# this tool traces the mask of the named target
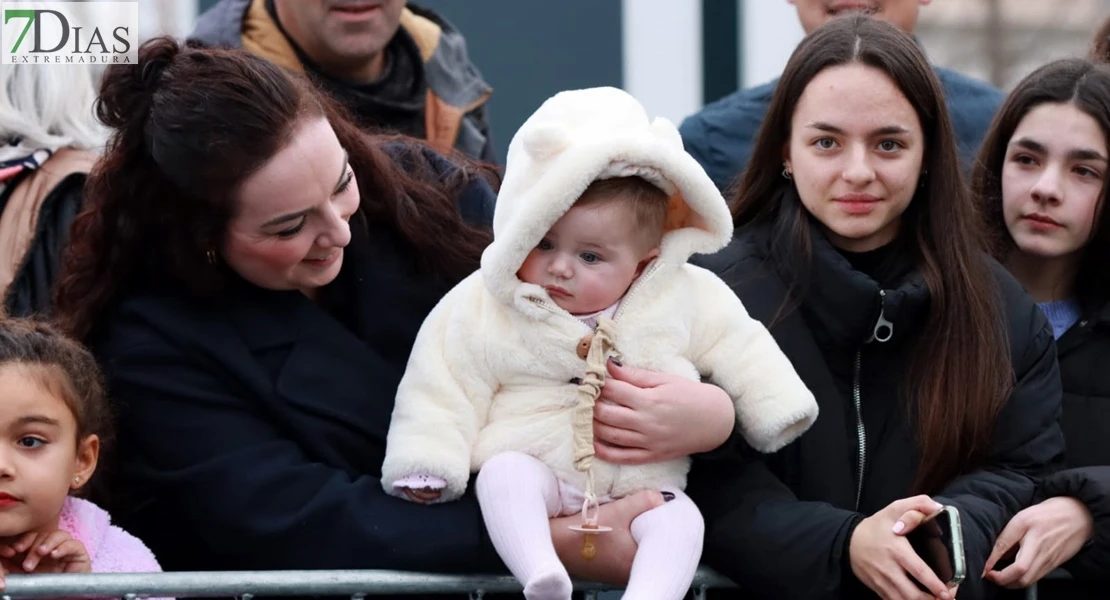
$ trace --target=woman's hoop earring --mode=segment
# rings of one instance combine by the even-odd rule
[[[210,249],[206,251],[206,257],[208,264],[212,265],[216,265],[216,259],[215,252]]]
[[[792,180],[792,173],[784,166],[783,170],[782,171],[782,177],[788,180]]]

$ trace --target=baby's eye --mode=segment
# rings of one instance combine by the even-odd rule
[[[588,264],[593,264],[601,260],[600,256],[594,253],[590,252],[586,252],[581,255],[582,260]]]
[[[547,239],[543,238],[536,247],[540,250],[550,250],[554,247],[552,243]]]
[[[37,448],[46,443],[45,440],[36,437],[26,436],[17,441],[19,445],[26,448]]]

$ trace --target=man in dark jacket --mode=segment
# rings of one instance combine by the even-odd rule
[[[222,0],[202,15],[190,38],[212,45],[242,48],[293,71],[306,73],[349,109],[365,128],[399,133],[428,140],[438,151],[449,152],[452,147],[471,157],[493,162],[495,158],[484,106],[493,92],[468,57],[464,38],[446,20],[431,11],[396,0],[383,0],[371,3],[346,0]]]
[[[759,86],[735,92],[707,106],[684,121],[680,130],[687,150],[705,169],[720,189],[724,190],[746,166],[758,131],[777,85],[777,79]],[[958,140],[960,154],[965,165],[970,163],[998,107],[1004,98],[1004,93],[990,85],[948,69],[933,67],[945,92],[948,107]],[[872,0],[847,3],[842,0],[787,0],[796,6],[803,29],[808,34],[829,20],[849,10],[858,10],[861,4],[877,18],[885,20],[912,34],[920,6],[928,4],[931,0]],[[851,5],[841,10],[840,5]]]

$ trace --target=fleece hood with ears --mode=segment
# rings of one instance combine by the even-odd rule
[[[726,203],[708,175],[686,151],[676,127],[665,118],[650,119],[641,104],[625,91],[609,87],[564,91],[547,100],[522,126],[509,145],[504,181],[501,186],[494,217],[494,241],[483,254],[481,270],[489,291],[508,304],[524,295],[543,295],[539,287],[521,282],[515,275],[527,256],[557,220],[569,210],[591,183],[595,180],[636,175],[650,181],[670,195],[666,232],[657,261],[659,269],[674,269],[686,262],[693,253],[711,254],[723,248],[731,239],[733,223]]]
[[[690,461],[685,458],[645,465],[619,466],[594,460],[588,475],[577,468],[579,384],[587,375],[587,363],[578,353],[580,343],[595,332],[581,320],[555,305],[542,287],[521,282],[515,275],[526,256],[591,183],[598,178],[636,174],[652,180],[671,195],[668,227],[658,257],[625,296],[605,330],[624,365],[696,380],[709,378],[733,399],[738,429],[753,449],[772,453],[802,434],[817,418],[817,403],[765,327],[749,316],[740,300],[719,277],[686,261],[693,252],[714,252],[730,241],[731,227],[726,203],[704,172],[684,151],[674,127],[662,118],[650,122],[641,106],[623,91],[605,88],[560,93],[544,104],[526,123],[510,146],[507,170],[495,214],[495,242],[485,251],[482,268],[452,289],[426,318],[414,343],[395,401],[381,479],[386,492],[397,494],[394,483],[413,475],[433,476],[445,481],[444,502],[461,496],[471,475],[493,456],[506,451],[524,452],[544,462],[562,480],[585,491],[588,482],[599,496],[619,497],[640,490],[684,486]]]

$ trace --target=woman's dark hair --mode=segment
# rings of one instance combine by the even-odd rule
[[[86,182],[86,205],[72,226],[70,243],[64,255],[55,304],[60,324],[79,340],[89,340],[99,321],[126,289],[139,283],[172,287],[205,299],[219,296],[237,276],[229,268],[211,265],[207,254],[220,248],[241,184],[286,146],[304,119],[327,118],[348,155],[361,196],[360,211],[369,223],[381,223],[395,231],[420,270],[457,279],[478,268],[481,252],[492,238],[488,230],[469,226],[459,214],[455,194],[475,178],[485,177],[496,185],[494,171],[455,155],[452,159],[459,168],[443,181],[434,173],[421,142],[393,137],[374,137],[356,127],[336,103],[303,78],[244,51],[207,48],[193,42],[183,45],[166,36],[148,41],[140,49],[137,65],[112,65],[105,73],[96,107],[98,118],[115,130],[105,152]],[[386,144],[398,157],[385,153]]]
[[[92,354],[82,345],[66,336],[52,325],[29,319],[7,318],[0,320],[0,367],[17,366],[25,369],[49,392],[63,400],[73,415],[76,423],[78,442],[95,433],[105,444],[111,439],[112,421],[99,368]]]
[[[1012,390],[1013,378],[1000,300],[985,254],[976,239],[978,216],[961,174],[954,135],[940,86],[924,55],[910,37],[885,22],[864,16],[852,16],[831,21],[808,36],[793,53],[779,81],[752,152],[752,159],[732,195],[734,222],[737,229],[789,219],[793,250],[802,264],[792,267],[799,280],[788,282],[795,302],[805,295],[812,249],[808,214],[799,202],[782,202],[793,183],[782,176],[782,155],[790,138],[793,115],[807,84],[826,68],[857,63],[881,71],[891,79],[914,108],[925,138],[921,185],[903,215],[900,241],[921,273],[930,293],[929,315],[911,358],[909,377],[903,383],[902,394],[915,418],[920,459],[914,487],[920,493],[936,492],[957,475],[982,464],[990,449],[996,417]]]
[[[984,215],[992,252],[1002,262],[1006,262],[1015,245],[1004,220],[1001,176],[1008,146],[1015,131],[1028,113],[1041,104],[1070,104],[1091,117],[1099,126],[1104,139],[1110,140],[1110,67],[1082,59],[1074,58],[1055,61],[1041,67],[1026,77],[1014,88],[998,111],[985,137],[972,173],[972,189]],[[1104,264],[1106,256],[1110,256],[1110,212],[1102,209],[1106,202],[1110,187],[1105,179],[1089,240],[1083,250],[1075,280],[1074,296],[1085,310],[1099,310],[1110,300],[1110,273]],[[1102,148],[1105,155],[1110,149]]]

